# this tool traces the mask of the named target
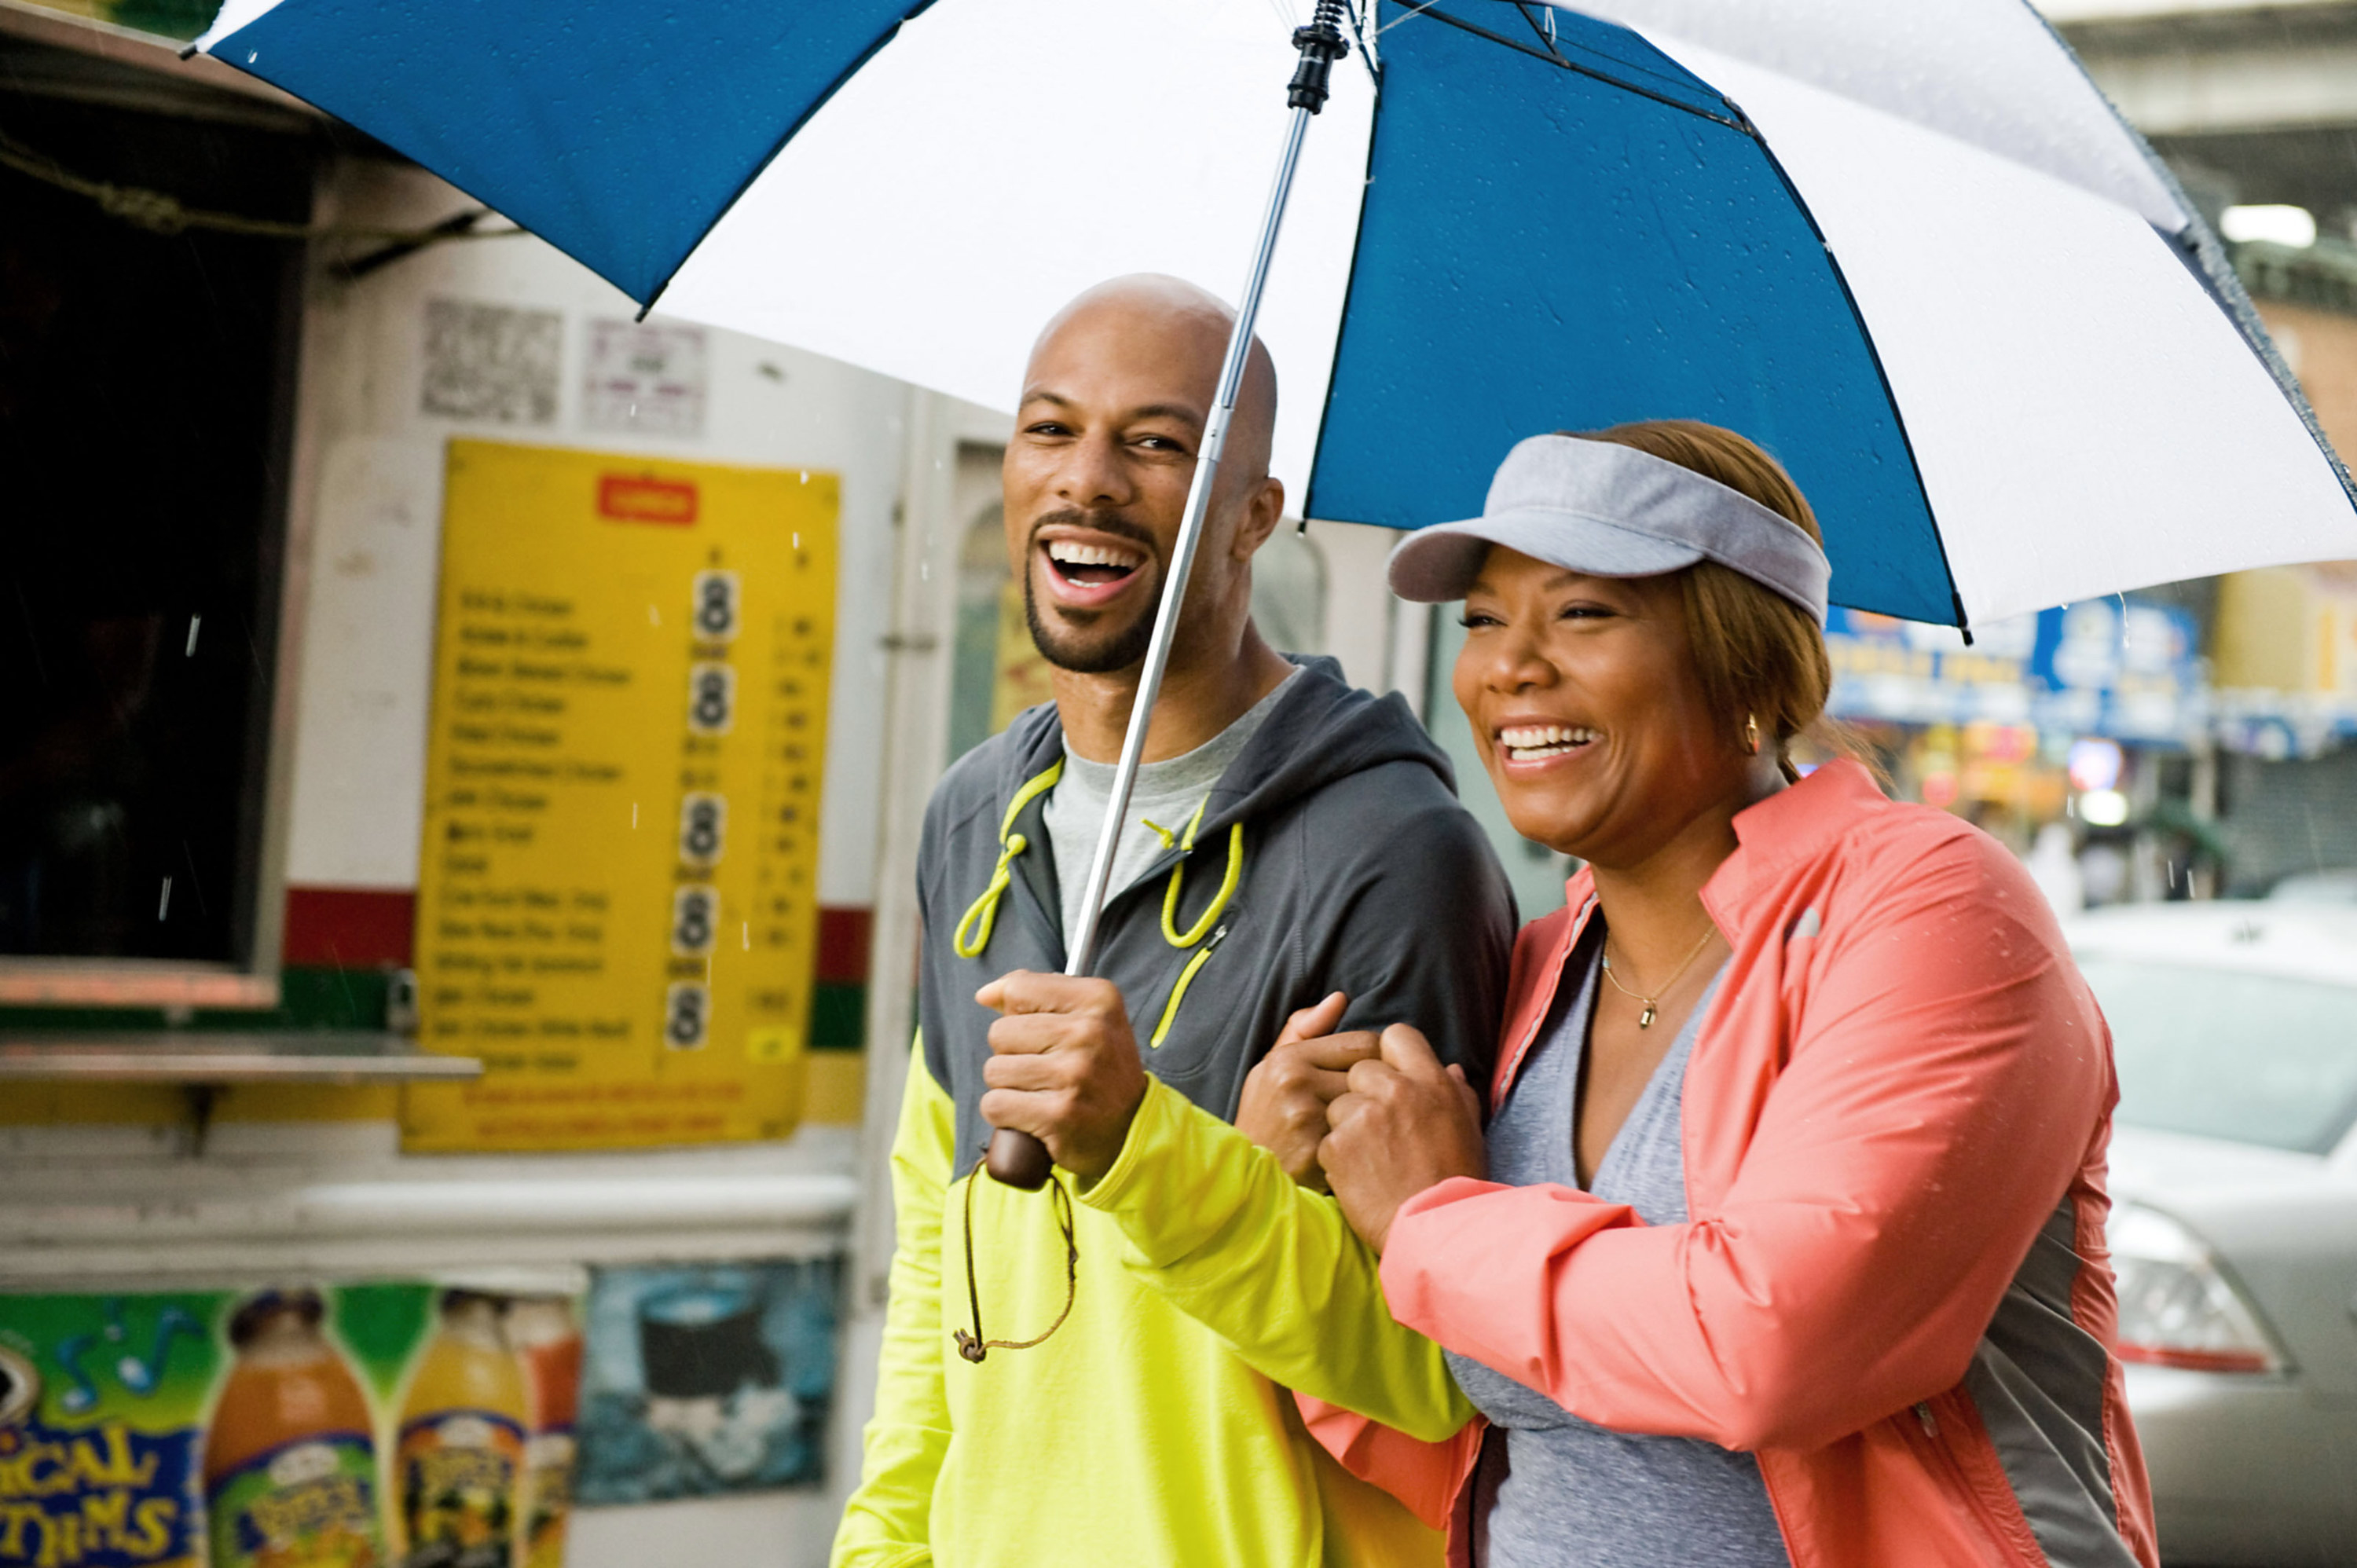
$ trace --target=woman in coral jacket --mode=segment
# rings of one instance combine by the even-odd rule
[[[1352,1051],[1347,1039],[1284,1043],[1330,1065],[1380,1048],[1336,1076],[1318,1162],[1353,1229],[1375,1250],[1391,1313],[1438,1343],[1480,1417],[1447,1444],[1424,1444],[1305,1396],[1311,1427],[1339,1458],[1449,1529],[1458,1563],[1834,1567],[2154,1563],[2148,1493],[2111,1344],[2115,1302],[2104,1244],[2104,1154],[2115,1090],[2106,1029],[2035,886],[1993,840],[1938,811],[1886,800],[1863,767],[1837,760],[1803,777],[1787,754],[1826,702],[1826,564],[1808,506],[1772,458],[1733,433],[1680,421],[1523,441],[1498,472],[1483,518],[1415,534],[1393,557],[1393,586],[1408,599],[1467,604],[1455,691],[1515,829],[1584,862],[1564,908],[1522,932],[1485,1128],[1474,1091],[1404,1026]]]

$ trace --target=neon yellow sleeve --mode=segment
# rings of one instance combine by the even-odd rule
[[[889,1276],[889,1301],[880,1358],[875,1415],[865,1430],[861,1481],[845,1508],[834,1544],[830,1568],[907,1568],[932,1563],[929,1527],[936,1479],[952,1434],[942,1369],[941,1219],[952,1159],[954,1112],[952,1100],[931,1078],[920,1045],[913,1053],[890,1161],[896,1215],[896,1246]]]
[[[1135,1277],[1228,1342],[1246,1363],[1275,1383],[1361,1413],[1421,1441],[1440,1441],[1457,1433],[1475,1413],[1451,1378],[1437,1345],[1394,1321],[1382,1290],[1375,1254],[1351,1231],[1332,1197],[1296,1186],[1271,1154],[1152,1077],[1117,1163],[1080,1200],[1114,1219],[1129,1243],[1124,1262]]]

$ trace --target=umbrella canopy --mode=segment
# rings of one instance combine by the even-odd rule
[[[1409,528],[1478,512],[1492,467],[1521,435],[1663,416],[1700,417],[1753,435],[1782,459],[1820,511],[1840,604],[1957,625],[2157,581],[2357,553],[2348,487],[2199,218],[2022,0],[1596,0],[1574,9],[1491,0],[1380,0],[1355,18],[1353,51],[1307,148],[1260,322],[1284,380],[1276,464],[1305,515]],[[202,47],[370,132],[580,260],[643,306],[821,351],[987,404],[1009,403],[1037,326],[1082,287],[1125,271],[1168,271],[1225,294],[1239,279],[1285,119],[1286,0],[610,0],[490,8],[473,0],[231,0]]]

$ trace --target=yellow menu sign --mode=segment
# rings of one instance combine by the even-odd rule
[[[416,1151],[598,1148],[784,1136],[799,1120],[816,930],[815,853],[833,623],[838,484],[826,473],[716,467],[454,439],[449,447],[416,947],[422,1044],[434,1051],[480,1057],[486,1075],[471,1085],[412,1085],[404,1099],[404,1146]]]

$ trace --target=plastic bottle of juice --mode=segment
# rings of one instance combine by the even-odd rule
[[[395,1479],[406,1542],[405,1568],[512,1568],[517,1496],[522,1476],[528,1408],[523,1375],[501,1332],[502,1298],[455,1288],[443,1294],[438,1334],[427,1347],[413,1376],[400,1421]]]
[[[561,1568],[572,1498],[575,1436],[584,1344],[570,1299],[564,1296],[520,1297],[510,1309],[506,1329],[524,1370],[532,1418],[526,1450],[526,1471],[519,1555],[525,1568]]]
[[[204,1466],[212,1568],[378,1568],[383,1557],[371,1416],[361,1389],[338,1351],[320,1333],[324,1306],[316,1291],[259,1293],[238,1308],[228,1329],[237,1358],[208,1423]]]

